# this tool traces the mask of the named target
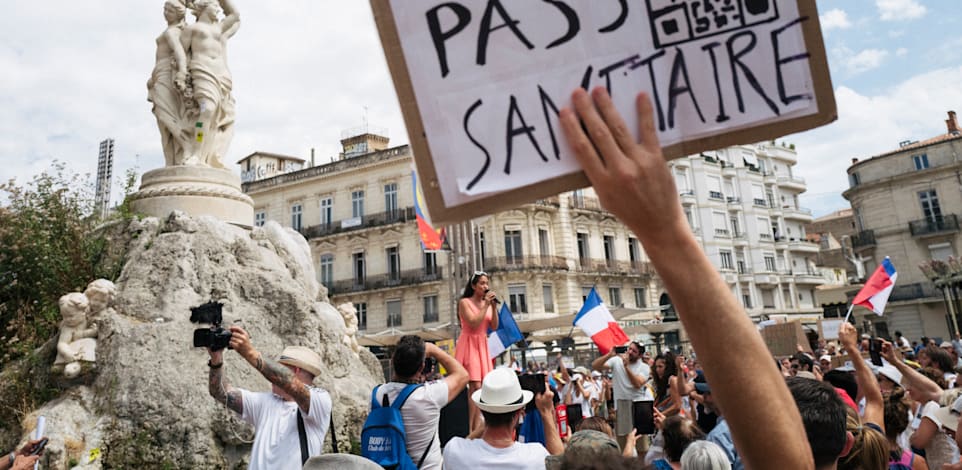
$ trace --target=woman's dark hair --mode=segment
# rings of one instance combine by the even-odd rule
[[[923,367],[925,368],[919,369],[919,373],[928,378],[938,385],[941,389],[945,390],[947,387],[947,383],[944,377],[943,371],[938,370],[932,367]]]
[[[675,361],[676,357],[673,352],[669,351],[663,354],[660,354],[655,357],[656,366],[659,359],[665,362],[664,374],[658,375],[655,367],[652,371],[655,387],[656,394],[655,401],[657,403],[669,396],[669,381],[670,377],[677,374],[677,369]]]
[[[907,428],[909,423],[908,414],[910,402],[905,398],[904,388],[896,387],[889,395],[885,397],[884,408],[884,425],[886,437],[890,440],[894,440]]]
[[[691,442],[698,440],[705,439],[705,433],[691,420],[680,415],[674,415],[665,419],[662,427],[662,431],[664,439],[664,449],[666,456],[670,462],[679,462],[682,454]]]
[[[462,293],[461,298],[468,298],[473,297],[475,291],[474,287],[480,280],[481,276],[487,277],[487,274],[479,271],[474,273],[469,279]]]

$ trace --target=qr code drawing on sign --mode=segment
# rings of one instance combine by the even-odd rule
[[[661,48],[749,27],[778,19],[777,0],[646,0],[651,29],[656,47]]]

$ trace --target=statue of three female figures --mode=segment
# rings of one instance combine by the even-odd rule
[[[231,95],[232,81],[226,58],[226,43],[236,32],[240,24],[239,15],[230,0],[167,0],[164,5],[164,14],[168,27],[157,39],[155,67],[147,84],[149,101],[153,103],[153,110],[159,127],[166,166],[186,165],[225,168],[224,159],[233,134],[234,115],[234,101]],[[188,25],[185,18],[188,7],[197,19]],[[221,8],[225,16],[219,20]]]

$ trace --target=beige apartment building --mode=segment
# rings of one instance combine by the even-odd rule
[[[860,308],[858,317],[874,323],[878,332],[901,331],[912,340],[923,336],[948,338],[958,321],[949,315],[942,294],[918,267],[921,262],[934,259],[945,260],[958,253],[960,240],[958,214],[962,205],[962,183],[960,179],[962,140],[955,113],[950,111],[946,120],[947,132],[921,142],[907,141],[901,142],[898,149],[865,159],[855,159],[847,170],[850,186],[842,195],[851,203],[858,233],[851,238],[853,250],[866,258],[865,273],[870,276],[885,256],[889,256],[898,273],[897,282],[882,318]]]
[[[300,231],[310,243],[320,282],[328,288],[333,303],[352,302],[357,308],[360,327],[367,336],[428,329],[438,338],[452,335],[457,301],[468,277],[477,269],[490,273],[494,289],[519,320],[534,320],[577,312],[592,286],[609,306],[639,308],[671,305],[637,238],[612,215],[603,209],[591,188],[570,192],[447,228],[452,251],[423,252],[415,219],[412,154],[408,146],[391,147],[383,133],[364,131],[342,136],[343,153],[328,163],[306,165],[302,158],[257,152],[239,161],[245,176],[243,189],[255,201],[255,225],[271,219]],[[815,317],[821,311],[814,302],[814,288],[824,282],[816,270],[817,245],[806,241],[803,225],[812,220],[811,212],[798,206],[798,195],[805,190],[805,181],[791,173],[797,157],[789,146],[765,143],[731,148],[675,160],[671,163],[685,211],[698,239],[750,316],[760,320],[776,315]],[[676,345],[684,339],[682,331],[667,329],[657,341]],[[666,310],[663,320],[677,319],[672,309]]]

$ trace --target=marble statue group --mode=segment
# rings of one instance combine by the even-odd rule
[[[238,30],[240,23],[239,15],[230,0],[166,0],[163,11],[168,26],[157,39],[155,66],[147,83],[149,101],[153,103],[153,110],[161,136],[166,166],[205,166],[213,168],[225,168],[224,159],[233,134],[234,115],[234,101],[231,94],[232,80],[226,58],[226,43]],[[193,23],[187,23],[186,16],[188,8],[196,18]],[[225,17],[220,19],[221,9]]]

